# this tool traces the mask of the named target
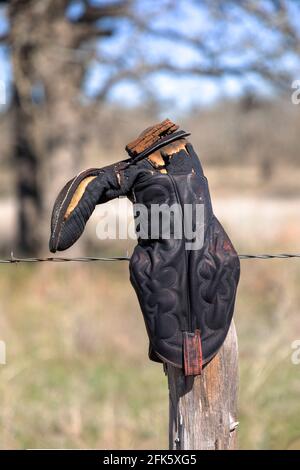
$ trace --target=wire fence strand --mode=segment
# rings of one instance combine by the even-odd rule
[[[292,254],[286,253],[281,253],[279,254],[241,254],[240,253],[239,258],[243,260],[248,259],[261,259],[265,260],[272,259],[283,259],[300,258],[300,254],[298,253],[290,253]]]
[[[125,261],[130,261],[130,256],[97,257],[48,257],[26,258],[21,258],[15,257],[12,252],[10,258],[6,259],[0,259],[0,264],[14,264],[25,263],[48,262],[60,263],[63,262],[104,262]],[[241,260],[252,260],[257,259],[262,260],[279,259],[283,259],[300,258],[300,253],[281,253],[279,254],[240,254],[238,255]]]

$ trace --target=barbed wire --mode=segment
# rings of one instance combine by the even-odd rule
[[[279,254],[240,254],[239,257],[241,259],[266,259],[264,260],[271,259],[283,259],[300,258],[300,254],[298,253],[291,254],[285,253],[281,253]]]
[[[101,261],[105,262],[114,261],[129,261],[131,257],[127,256],[99,257],[71,257],[73,258],[65,257],[47,257],[25,258],[21,258],[15,257],[12,252],[10,258],[6,259],[0,259],[0,264],[9,263],[9,264],[14,263],[18,264],[19,263],[24,263],[47,262],[92,262]]]
[[[24,263],[47,262],[55,262],[59,263],[64,262],[102,262],[125,261],[130,261],[130,256],[97,257],[71,257],[73,258],[65,257],[48,257],[26,258],[21,258],[15,257],[12,252],[10,258],[6,259],[0,259],[0,264],[15,264]],[[263,260],[278,259],[283,259],[300,258],[300,253],[280,253],[278,254],[240,254],[238,255],[241,260],[248,260],[259,259]]]

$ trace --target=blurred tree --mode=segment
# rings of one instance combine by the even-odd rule
[[[79,168],[84,144],[88,136],[89,123],[93,120],[95,107],[106,98],[114,87],[125,81],[133,82],[149,96],[163,96],[154,84],[156,74],[162,72],[178,76],[213,77],[240,77],[260,88],[266,82],[279,89],[289,88],[292,74],[299,55],[299,29],[297,21],[300,11],[300,4],[291,0],[242,0],[238,2],[229,0],[116,0],[112,1],[96,0],[0,0],[0,3],[8,4],[9,31],[0,39],[10,46],[13,67],[14,83],[13,96],[17,193],[19,202],[18,247],[22,254],[35,254],[43,248],[43,217],[49,217],[48,209],[58,188]],[[86,99],[84,85],[96,68],[98,72],[97,84],[90,99]]]

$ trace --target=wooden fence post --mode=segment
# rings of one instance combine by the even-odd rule
[[[168,365],[167,370],[169,389],[169,446],[171,450],[202,450],[237,449],[237,405],[238,383],[238,349],[236,333],[234,322],[232,322],[228,335],[220,351],[210,363],[204,368],[201,376],[193,377],[185,377],[180,369]]]

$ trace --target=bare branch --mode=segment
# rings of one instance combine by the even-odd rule
[[[126,69],[119,65],[118,71],[110,76],[95,98],[99,101],[103,101],[113,86],[127,79],[131,81],[139,83],[140,80],[145,77],[158,72],[164,72],[169,73],[175,76],[188,76],[213,77],[218,78],[224,76],[225,74],[233,76],[241,77],[251,73],[255,73],[272,82],[280,89],[285,89],[289,74],[277,73],[275,77],[273,71],[261,64],[249,64],[248,66],[240,67],[227,67],[221,66],[217,67],[203,67],[199,66],[181,67],[166,62],[162,62],[150,65],[143,63],[131,69]]]
[[[101,37],[107,37],[112,36],[114,32],[113,28],[98,28],[95,26],[82,24],[78,24],[74,29],[73,36],[73,47],[76,48],[80,47],[82,43],[89,41],[94,40]]]
[[[123,1],[109,5],[99,6],[95,6],[87,5],[85,11],[81,17],[77,21],[77,23],[85,23],[89,24],[99,20],[103,18],[112,17],[119,17],[128,14],[128,8],[131,2],[127,0],[121,0]]]
[[[7,34],[1,35],[0,36],[0,43],[4,44],[2,43],[4,43],[8,44],[10,40],[10,35],[8,32]]]

